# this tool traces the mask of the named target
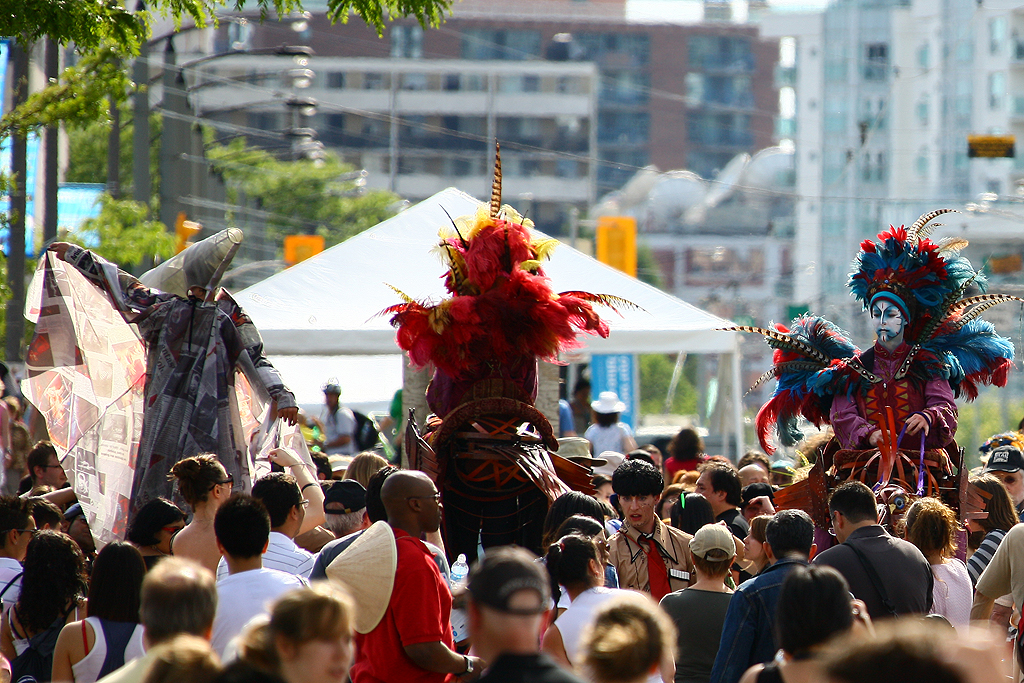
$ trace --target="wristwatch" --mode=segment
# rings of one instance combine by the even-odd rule
[[[466,665],[466,670],[460,675],[472,674],[474,671],[473,660],[469,657],[467,655],[463,655]]]

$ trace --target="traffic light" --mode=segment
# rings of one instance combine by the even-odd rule
[[[175,224],[176,243],[175,248],[175,254],[180,253],[192,244],[191,239],[194,236],[202,229],[202,225],[197,222],[187,220],[185,212],[179,212]]]

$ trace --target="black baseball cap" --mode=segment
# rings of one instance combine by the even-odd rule
[[[542,613],[548,609],[550,598],[550,585],[546,571],[530,552],[520,547],[511,546],[487,549],[483,559],[474,564],[469,576],[467,592],[474,602],[503,613],[519,615],[532,615]],[[538,595],[537,607],[532,608],[512,608],[509,603],[512,596],[522,590],[534,590]]]
[[[324,512],[330,514],[345,514],[361,510],[366,507],[366,489],[356,480],[340,480],[332,483],[325,492],[324,505]]]
[[[758,482],[747,485],[743,488],[741,492],[742,507],[745,507],[752,499],[762,496],[768,496],[770,500],[774,503],[774,489],[770,484],[762,482]]]
[[[993,471],[1016,472],[1024,469],[1024,455],[1019,448],[1011,444],[1006,444],[997,447],[990,452],[989,458],[984,471],[989,472]]]

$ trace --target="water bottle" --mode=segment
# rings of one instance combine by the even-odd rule
[[[459,554],[455,563],[451,565],[450,572],[450,587],[453,592],[457,591],[465,586],[469,571],[469,567],[467,563],[465,554]]]

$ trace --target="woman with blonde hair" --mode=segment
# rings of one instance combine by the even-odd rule
[[[674,679],[675,629],[667,615],[646,594],[624,591],[600,607],[592,625],[583,637],[583,668],[589,679],[595,683],[641,683],[660,680],[669,682]]]
[[[958,526],[956,515],[953,510],[935,498],[920,498],[911,506],[906,515],[906,539],[920,549],[931,566],[934,579],[932,613],[943,615],[957,630],[968,627],[973,599],[973,589],[966,565],[956,557],[956,533]]]
[[[344,477],[346,480],[351,479],[357,481],[366,489],[370,478],[375,473],[389,464],[387,460],[373,452],[365,451],[355,456],[347,467]]]
[[[233,480],[214,454],[202,454],[180,460],[170,469],[170,476],[177,480],[179,492],[193,512],[192,520],[172,540],[173,555],[193,560],[215,573],[221,556],[217,546],[213,523],[216,512],[232,493]]]
[[[239,660],[278,676],[286,683],[345,683],[352,658],[355,608],[351,597],[339,588],[323,583],[285,593],[271,608],[269,619],[252,625],[243,634],[238,652]]]

